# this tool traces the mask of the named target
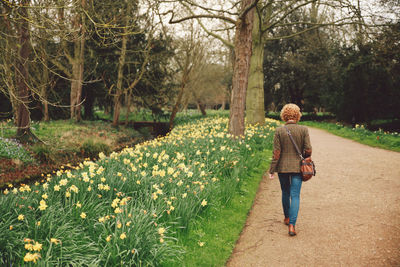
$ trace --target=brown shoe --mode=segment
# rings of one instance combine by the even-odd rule
[[[289,217],[285,217],[284,222],[285,225],[289,225],[290,218]]]
[[[291,224],[289,224],[289,235],[291,236],[295,236],[296,235],[295,226]]]

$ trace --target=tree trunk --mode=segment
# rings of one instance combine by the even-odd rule
[[[123,83],[123,71],[125,63],[126,57],[126,53],[127,41],[128,37],[127,32],[129,17],[128,18],[130,4],[128,3],[127,13],[125,17],[126,22],[126,26],[123,31],[122,42],[121,53],[119,59],[117,82],[116,95],[115,93],[114,100],[114,108],[113,121],[112,125],[115,127],[119,125],[119,120],[121,104],[121,97],[123,93],[122,85]]]
[[[129,117],[131,112],[132,94],[130,89],[128,92],[126,92],[125,96],[126,110],[125,125],[128,125],[129,123]]]
[[[16,95],[16,86],[12,69],[12,66],[16,66],[17,58],[14,56],[15,52],[15,47],[17,47],[17,45],[13,42],[11,42],[10,37],[6,37],[5,40],[6,41],[5,46],[5,58],[3,66],[4,68],[5,79],[4,81],[6,86],[7,92],[9,96],[12,107],[12,112],[14,119],[14,123],[16,126],[18,118],[17,112],[18,106],[18,103],[19,105]],[[11,36],[11,34],[8,35]]]
[[[246,91],[248,83],[248,78],[252,45],[252,33],[254,14],[254,7],[241,19],[237,22],[235,37],[235,54],[234,69],[232,83],[232,94],[230,108],[229,132],[236,137],[243,136],[245,127],[244,122],[245,103]],[[252,0],[242,0],[242,10],[254,1]]]
[[[186,78],[184,77],[183,76],[182,81],[180,91],[178,95],[177,100],[175,104],[171,113],[170,119],[169,122],[169,128],[172,129],[173,127],[174,120],[179,109],[180,104],[181,106],[182,99],[184,92],[186,84]]]
[[[30,52],[29,37],[29,25],[28,12],[29,0],[22,0],[19,9],[20,16],[18,28],[19,42],[19,51],[19,55],[16,66],[16,85],[18,105],[17,108],[17,139],[26,142],[32,141],[33,135],[30,130],[30,113],[28,108],[30,95],[30,91],[29,87],[27,83],[29,78],[28,75],[28,65]]]
[[[184,112],[187,113],[187,112],[189,101],[189,96],[187,93],[186,96],[184,98],[183,102],[183,106],[182,110],[186,111]]]
[[[76,34],[75,38],[76,38],[74,49],[73,73],[72,81],[71,86],[71,119],[74,119],[79,122],[82,119],[81,114],[81,102],[82,88],[84,69],[84,58],[85,36],[86,32],[85,21],[85,15],[83,11],[80,11],[80,14],[77,10],[75,21],[75,29],[81,28],[80,32],[81,35]],[[86,4],[86,0],[81,0],[81,8],[84,9]]]
[[[208,115],[206,113],[206,105],[199,100],[197,100],[197,105],[203,116],[204,116]]]
[[[72,78],[71,82],[70,103],[70,117],[72,120],[76,119],[76,108],[79,103],[77,103],[77,92],[78,88],[79,72],[79,63],[76,57],[76,55],[72,63]],[[74,54],[77,55],[79,48],[78,44],[76,43],[75,42],[74,49]]]
[[[258,124],[263,125],[265,122],[264,97],[264,76],[263,69],[264,47],[261,36],[260,27],[260,18],[257,11],[254,16],[255,16],[252,34],[253,41],[252,46],[252,53],[250,61],[250,68],[247,93],[246,98],[246,117],[247,123],[254,125],[254,124]]]
[[[47,89],[49,85],[50,87],[49,71],[46,66],[48,65],[48,64],[45,53],[42,54],[44,54],[42,59],[44,63],[43,72],[43,83],[41,91],[41,95],[40,97],[42,104],[44,108],[43,115],[44,115],[43,120],[48,123],[49,119],[48,103],[47,98]]]

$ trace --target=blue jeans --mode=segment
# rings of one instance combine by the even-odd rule
[[[297,218],[299,209],[300,199],[300,194],[302,182],[302,177],[300,173],[278,173],[279,178],[281,186],[282,194],[282,202],[284,214],[285,218],[289,217],[290,219],[289,223],[295,226]]]

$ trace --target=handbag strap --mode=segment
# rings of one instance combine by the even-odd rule
[[[286,130],[290,139],[296,150],[302,161],[303,159],[304,161],[304,158],[293,138],[290,131],[286,126],[285,124],[284,127]]]

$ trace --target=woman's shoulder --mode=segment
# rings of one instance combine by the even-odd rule
[[[301,125],[297,123],[291,123],[289,124],[282,124],[274,129],[277,131],[286,131],[286,128],[292,128],[292,127],[297,129],[308,130],[308,127],[304,126],[306,125]]]
[[[302,125],[300,125],[296,123],[297,124],[293,124],[283,125],[277,128],[276,129],[277,132],[284,132],[288,131],[285,129],[289,129],[291,132],[296,133],[294,132],[301,133],[306,133],[308,132],[308,128],[306,126]],[[286,125],[287,127],[287,128],[285,127]]]
[[[307,127],[303,125],[298,125],[300,128],[301,129],[304,131],[308,131],[308,127]]]
[[[308,128],[307,127],[303,125],[298,125],[297,123],[297,126],[300,132],[303,133],[308,133]]]

